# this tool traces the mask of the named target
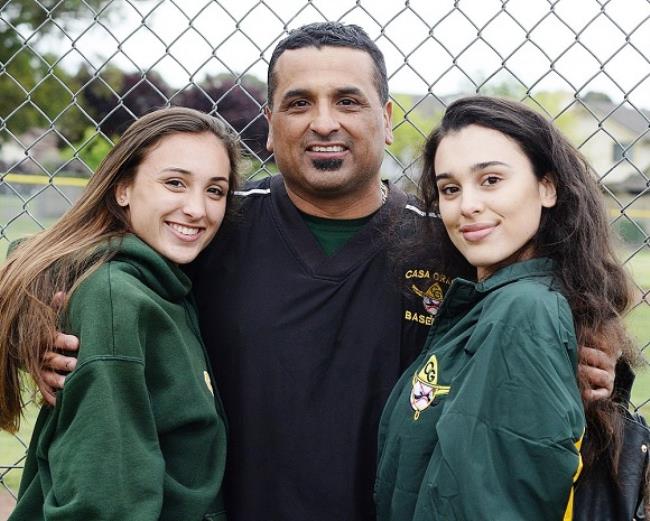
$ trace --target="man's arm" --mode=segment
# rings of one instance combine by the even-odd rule
[[[57,332],[54,344],[54,350],[46,352],[43,358],[42,368],[39,375],[34,375],[38,387],[45,402],[53,407],[56,402],[56,390],[63,388],[65,376],[76,368],[77,361],[75,356],[79,346],[79,342],[77,337]],[[56,308],[60,310],[64,304],[66,295],[62,290],[55,293],[52,299],[52,305]],[[65,356],[59,353],[71,353],[71,356]],[[12,243],[11,247],[16,245]]]
[[[584,346],[579,350],[580,356],[578,370],[581,376],[585,376],[590,388],[583,390],[583,396],[585,400],[592,401],[609,398],[612,394],[615,386],[617,357],[594,348]]]
[[[64,355],[62,351],[75,354],[79,347],[79,342],[76,336],[58,333],[54,345],[55,351],[47,352],[44,359],[44,365],[37,383],[38,387],[46,402],[53,406],[56,402],[56,391],[63,388],[65,380],[65,375],[74,370],[77,362],[76,357]],[[584,346],[580,351],[579,372],[585,375],[590,387],[583,391],[585,399],[589,401],[609,398],[612,394],[615,383],[615,375],[616,359],[612,356],[597,349]]]
[[[46,403],[52,406],[56,405],[56,391],[64,387],[65,376],[76,368],[77,362],[76,357],[64,354],[62,352],[71,354],[77,352],[79,347],[79,341],[76,336],[57,333],[52,351],[49,351],[45,354],[41,371],[36,379],[37,385]]]

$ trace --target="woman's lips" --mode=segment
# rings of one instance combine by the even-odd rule
[[[496,227],[496,224],[492,223],[478,223],[474,224],[466,225],[461,226],[459,230],[463,237],[467,242],[476,242],[480,241],[492,233]]]
[[[194,242],[203,234],[204,228],[200,227],[179,224],[168,221],[165,223],[167,226],[177,238],[184,242]]]

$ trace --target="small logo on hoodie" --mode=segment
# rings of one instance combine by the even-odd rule
[[[204,370],[203,374],[206,385],[211,394],[214,396],[214,393],[212,384],[210,376],[208,372]]]

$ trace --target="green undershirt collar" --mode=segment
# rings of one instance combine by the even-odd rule
[[[338,251],[374,216],[375,212],[365,217],[356,219],[332,219],[317,217],[300,212],[301,216],[323,250],[327,257],[334,255]]]

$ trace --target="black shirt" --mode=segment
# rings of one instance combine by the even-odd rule
[[[377,427],[382,408],[396,379],[420,351],[433,316],[424,308],[425,292],[430,298],[432,285],[445,290],[450,278],[419,262],[395,271],[388,255],[387,229],[396,218],[405,222],[428,219],[401,190],[392,185],[387,202],[335,255],[327,256],[290,200],[280,175],[249,186],[237,196],[242,204],[237,221],[224,228],[198,261],[194,280],[202,330],[229,421],[230,432],[225,482],[226,504],[230,521],[265,521],[374,520],[372,492],[376,469]],[[405,282],[403,292],[395,273]]]

